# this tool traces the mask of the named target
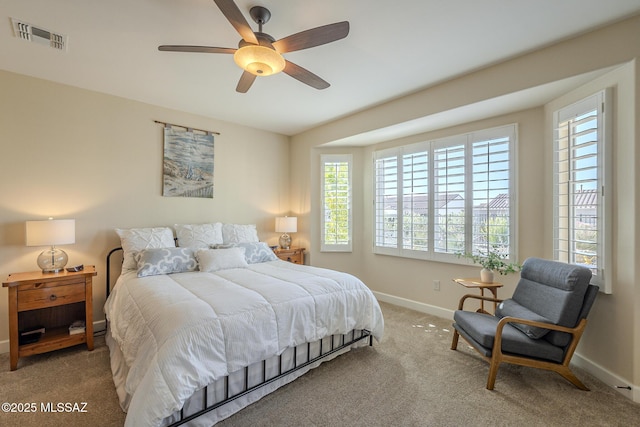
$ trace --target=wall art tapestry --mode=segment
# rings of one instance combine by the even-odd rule
[[[214,190],[214,137],[212,133],[202,134],[190,130],[182,131],[177,130],[172,127],[164,127],[163,197],[184,197],[213,198]]]

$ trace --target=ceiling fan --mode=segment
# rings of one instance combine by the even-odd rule
[[[262,32],[262,26],[268,22],[271,16],[270,11],[264,7],[255,6],[250,9],[250,16],[259,26],[258,32],[254,32],[233,0],[213,0],[226,18],[241,36],[238,49],[203,46],[177,45],[162,45],[157,48],[161,51],[216,53],[233,54],[235,63],[244,70],[236,88],[237,92],[246,93],[254,82],[257,76],[268,76],[282,71],[303,83],[317,89],[326,89],[330,84],[312,72],[283,58],[281,54],[305,49],[329,43],[346,37],[349,32],[349,21],[344,21],[314,28],[294,34],[276,41],[271,35]]]

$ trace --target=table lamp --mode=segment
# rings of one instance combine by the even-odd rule
[[[276,217],[275,227],[275,231],[283,233],[279,240],[279,244],[282,249],[289,249],[291,244],[291,236],[287,233],[297,232],[297,217],[286,217]]]
[[[50,248],[42,252],[37,259],[37,263],[44,273],[54,273],[62,271],[68,262],[68,256],[63,250],[56,248],[56,245],[72,244],[75,243],[75,219],[56,220],[49,218],[48,220],[26,221],[26,246],[50,246]]]

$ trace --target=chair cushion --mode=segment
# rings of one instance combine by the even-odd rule
[[[545,318],[551,323],[573,328],[578,323],[586,291],[591,278],[591,271],[584,267],[536,258],[529,258],[524,262],[521,272],[521,278],[511,298],[520,305]],[[555,331],[544,335],[544,339],[557,346],[566,346],[570,340],[570,335]]]
[[[488,314],[458,310],[454,314],[454,328],[477,349],[487,357],[491,357],[493,344],[499,318]],[[545,340],[536,340],[528,337],[518,329],[509,324],[504,326],[502,337],[502,352],[561,363],[564,355],[563,349],[553,345]]]
[[[552,323],[551,321],[524,307],[511,299],[507,299],[500,303],[497,307],[495,314],[498,318],[508,317],[510,316],[539,322]],[[511,325],[520,330],[532,339],[540,339],[549,332],[549,329],[518,323],[511,323]]]

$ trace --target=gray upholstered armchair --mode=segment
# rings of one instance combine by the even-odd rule
[[[456,350],[460,335],[491,364],[486,389],[493,390],[499,365],[503,362],[555,371],[582,390],[589,390],[570,370],[569,364],[587,323],[586,318],[598,292],[598,286],[590,285],[591,271],[583,267],[535,258],[529,258],[523,264],[520,279],[511,299],[502,300],[476,295],[466,295],[461,298],[458,309],[454,315],[454,333],[451,349]],[[466,299],[477,299],[499,302],[495,315],[462,310]]]

